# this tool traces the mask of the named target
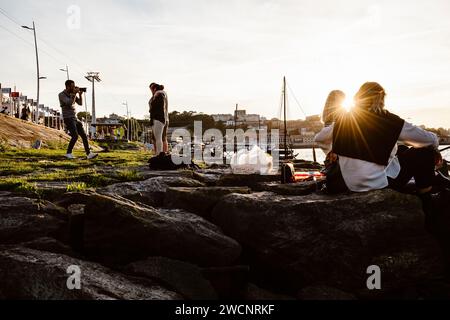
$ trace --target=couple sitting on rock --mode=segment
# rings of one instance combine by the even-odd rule
[[[444,162],[438,149],[439,141],[436,135],[411,124],[386,110],[384,103],[386,93],[382,86],[374,82],[366,82],[355,95],[355,106],[347,113],[341,108],[345,96],[342,91],[331,91],[324,109],[323,120],[326,126],[316,135],[315,140],[327,155],[326,165],[327,179],[327,188],[332,193],[344,192],[349,190],[355,192],[364,192],[388,187],[398,190],[403,189],[413,177],[418,195],[422,199],[427,220],[431,219],[432,194],[440,190],[450,187],[450,180],[434,171],[444,166]]]

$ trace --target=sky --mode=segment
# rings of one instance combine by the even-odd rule
[[[0,82],[3,87],[12,87],[31,98],[36,97],[36,64],[32,31],[20,28],[35,21],[37,29],[41,75],[48,78],[41,81],[41,103],[54,108],[59,108],[57,94],[64,89],[65,73],[59,70],[68,64],[70,77],[82,88],[90,85],[84,77],[88,71],[100,72],[101,82],[96,85],[97,116],[113,114],[126,115],[126,107],[121,104],[127,100],[132,116],[141,118],[148,114],[149,84],[155,82],[165,85],[171,111],[196,111],[210,114],[231,113],[237,104],[248,113],[258,113],[268,118],[280,117],[280,100],[283,76],[288,80],[288,120],[321,113],[328,93],[335,89],[343,90],[351,100],[361,84],[367,81],[377,81],[386,89],[386,108],[416,125],[450,128],[450,0],[391,0],[385,1],[349,0],[189,0],[97,0],[53,0],[0,0]],[[89,87],[87,95],[90,109],[92,91]]]

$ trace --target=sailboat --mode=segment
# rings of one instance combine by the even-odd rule
[[[284,113],[283,120],[284,125],[283,140],[283,145],[280,145],[280,148],[275,150],[278,152],[280,161],[291,161],[295,159],[298,154],[295,154],[293,148],[292,150],[292,146],[288,143],[289,139],[289,137],[287,131],[287,100],[286,81],[286,77],[283,77],[282,101],[283,115]]]

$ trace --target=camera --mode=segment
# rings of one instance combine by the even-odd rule
[[[86,93],[87,89],[88,88],[78,88],[79,92]]]

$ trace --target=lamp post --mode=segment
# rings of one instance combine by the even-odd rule
[[[30,30],[32,30],[34,35],[35,49],[36,58],[37,74],[37,105],[35,118],[35,122],[38,123],[39,115],[39,104],[40,84],[40,80],[43,79],[47,79],[44,77],[40,77],[39,64],[38,48],[37,43],[36,30],[35,23],[33,20],[33,26],[32,28],[27,26],[22,26],[22,28]]]
[[[96,121],[95,102],[95,81],[100,82],[101,80],[99,76],[99,72],[88,72],[88,74],[85,78],[89,81],[92,82],[92,118],[91,122],[92,132],[93,137],[95,138],[96,128]]]
[[[61,67],[60,71],[66,72],[67,76],[67,80],[69,80],[69,70],[67,64],[65,69],[62,69]]]
[[[127,100],[124,104],[123,102],[122,105],[126,106],[127,112],[127,140],[130,140],[130,121],[129,114],[128,103]]]

